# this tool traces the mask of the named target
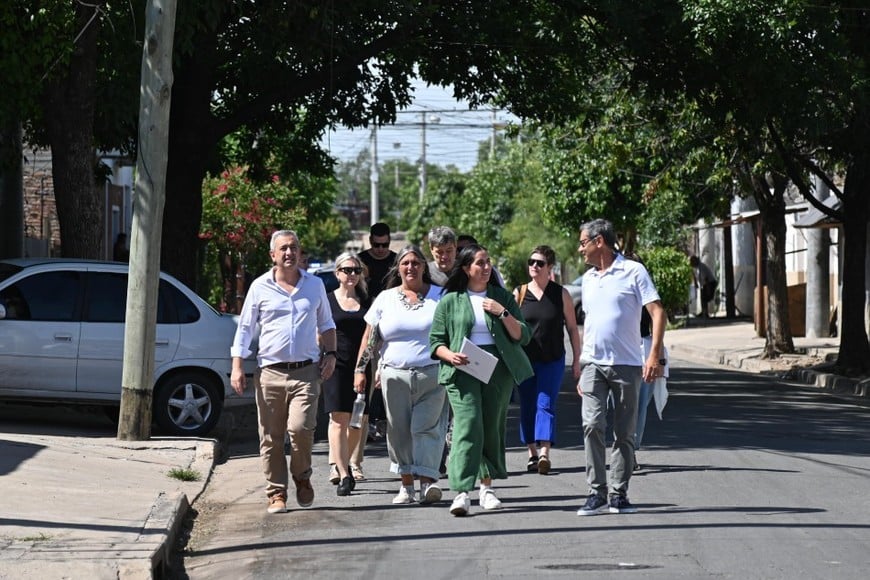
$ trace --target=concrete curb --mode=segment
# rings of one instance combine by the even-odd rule
[[[143,528],[143,534],[153,538],[153,534],[157,534],[159,540],[149,559],[149,574],[146,578],[164,578],[168,576],[173,551],[179,532],[190,507],[204,491],[212,475],[219,445],[217,441],[212,439],[201,439],[196,441],[195,456],[190,468],[203,475],[198,481],[190,483],[187,492],[178,492],[169,497],[164,492],[159,495]],[[129,578],[122,573],[121,578]],[[188,493],[193,497],[188,499]],[[130,575],[131,580],[136,576]]]
[[[853,398],[866,399],[870,398],[870,379],[857,379],[834,374],[825,370],[831,363],[823,363],[819,366],[807,368],[793,368],[785,371],[772,368],[770,362],[761,359],[757,348],[719,350],[684,344],[668,345],[668,349],[678,358],[697,362],[729,367],[748,372],[759,373],[775,373],[784,379],[815,387],[833,394]],[[816,348],[809,348],[801,355],[784,355],[795,359],[795,364],[807,356],[816,357],[830,356],[830,349]]]

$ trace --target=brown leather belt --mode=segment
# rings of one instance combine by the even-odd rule
[[[313,360],[309,359],[305,359],[307,360],[296,362],[284,362],[271,364],[266,366],[266,368],[285,371],[296,370],[313,364]]]

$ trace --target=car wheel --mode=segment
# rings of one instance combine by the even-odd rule
[[[211,378],[201,374],[188,372],[174,375],[165,380],[158,386],[154,402],[154,418],[159,427],[170,434],[180,436],[198,436],[206,434],[214,428],[220,416],[222,406],[219,391]]]

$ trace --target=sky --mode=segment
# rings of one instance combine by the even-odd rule
[[[467,102],[454,100],[451,89],[428,87],[418,80],[415,85],[415,97],[411,106],[407,109],[398,113],[396,125],[380,127],[377,131],[378,147],[377,151],[379,164],[391,159],[404,159],[412,163],[418,162],[422,154],[423,116],[425,111],[426,155],[427,163],[441,166],[454,165],[464,172],[470,171],[477,162],[480,141],[490,141],[494,125],[501,127],[508,123],[517,123],[519,119],[503,110],[496,111],[494,119],[492,110],[470,110]],[[370,150],[371,128],[352,130],[342,129],[329,133],[323,140],[324,147],[340,161],[355,159],[361,150]]]

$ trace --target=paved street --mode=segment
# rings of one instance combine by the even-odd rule
[[[391,506],[399,482],[388,473],[384,444],[371,445],[364,467],[369,478],[349,497],[337,497],[327,480],[326,441],[317,444],[314,479],[317,496],[312,509],[294,508],[289,514],[267,515],[253,423],[240,426],[226,462],[217,465],[205,493],[194,503],[195,525],[182,562],[176,562],[176,578],[458,578],[487,577],[509,578],[637,575],[660,578],[864,578],[870,559],[870,506],[863,496],[870,478],[870,433],[866,430],[869,409],[807,387],[779,384],[772,378],[674,361],[664,422],[650,416],[644,448],[637,454],[644,470],[632,479],[630,497],[641,511],[633,515],[575,516],[586,492],[578,400],[571,383],[564,384],[559,411],[559,447],[552,452],[553,470],[549,476],[525,473],[526,454],[516,434],[518,407],[512,406],[509,417],[509,480],[495,482],[505,509],[494,513],[479,510],[474,492],[471,518],[455,518],[448,513],[450,490],[438,506]]]

